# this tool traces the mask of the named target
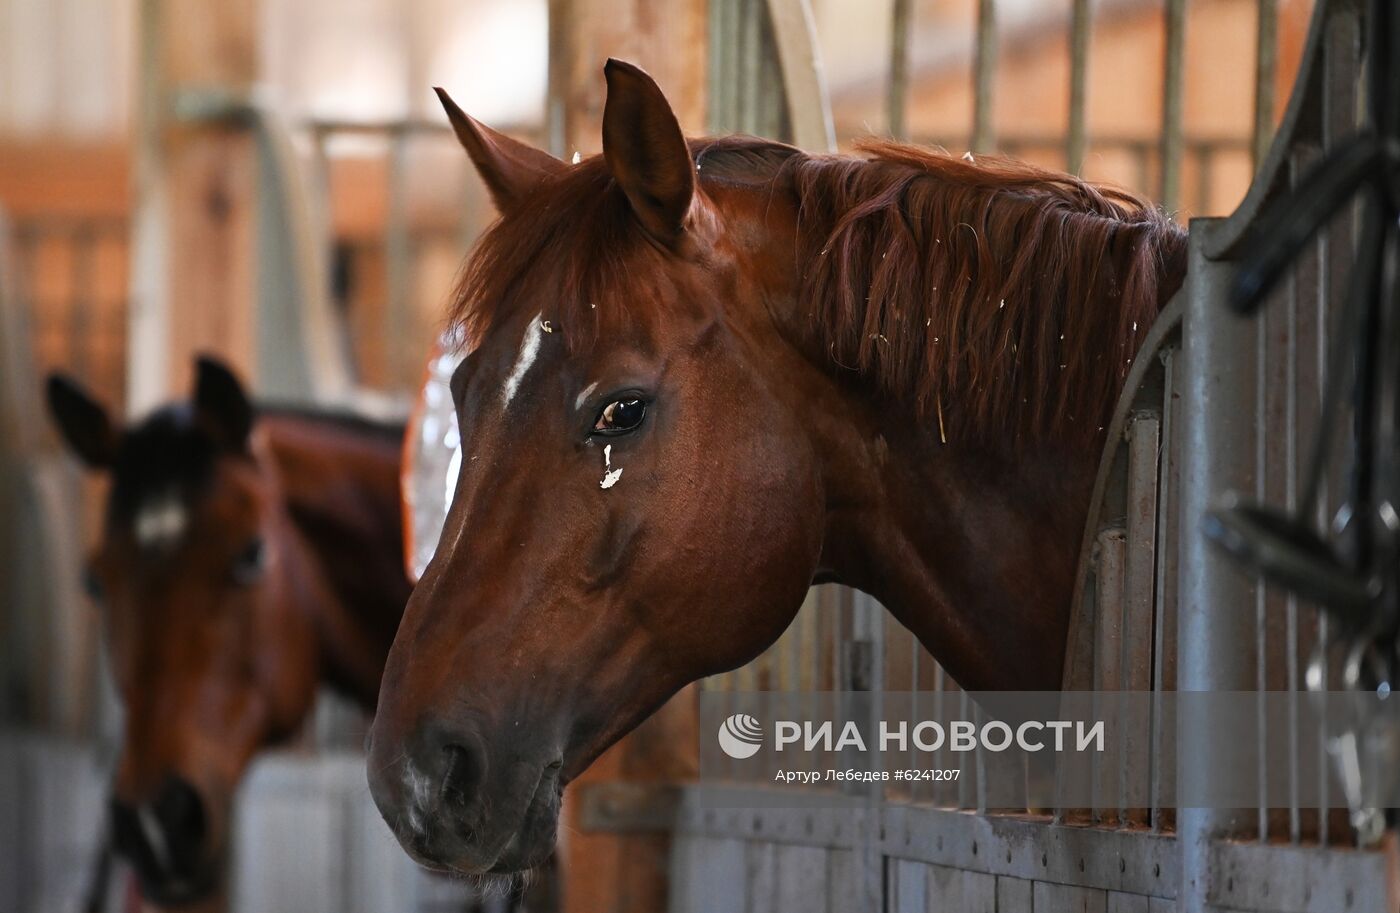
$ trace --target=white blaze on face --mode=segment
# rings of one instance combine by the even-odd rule
[[[610,458],[611,444],[607,444],[604,449],[605,467],[605,474],[600,483],[601,489],[609,489],[616,484],[623,472],[623,468],[611,469]]]
[[[502,393],[503,405],[508,407],[525,375],[532,366],[538,354],[543,329],[541,313],[536,315],[529,323],[524,334],[515,364],[506,380]]]
[[[185,533],[188,523],[188,512],[183,500],[175,489],[168,489],[144,501],[137,510],[134,520],[134,535],[139,546],[144,549],[164,550],[175,544]]]

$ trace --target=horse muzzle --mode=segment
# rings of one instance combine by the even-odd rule
[[[562,794],[561,762],[556,756],[544,761],[527,761],[518,750],[509,752],[510,761],[494,761],[478,731],[469,727],[450,729],[432,725],[423,727],[403,750],[375,738],[369,762],[369,788],[378,808],[405,849],[423,866],[463,874],[507,874],[525,871],[545,861],[553,849]],[[376,761],[381,752],[394,759],[387,763]]]
[[[113,846],[135,869],[144,897],[160,906],[171,907],[191,904],[208,897],[217,884],[217,873],[212,846],[211,816],[205,802],[195,787],[181,777],[169,775],[151,799],[133,805],[115,798],[111,802]]]

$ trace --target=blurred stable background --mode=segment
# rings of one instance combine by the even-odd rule
[[[442,119],[430,86],[444,85],[470,114],[562,156],[598,151],[605,57],[632,59],[656,75],[689,133],[753,131],[812,145],[812,106],[828,104],[837,145],[880,134],[978,152],[999,151],[1121,185],[1155,199],[1179,217],[1228,214],[1244,195],[1292,84],[1313,3],[1302,0],[811,0],[810,4],[730,0],[0,0],[0,555],[0,911],[76,910],[102,815],[103,785],[121,718],[104,675],[97,614],[79,585],[82,557],[95,532],[100,492],[58,448],[38,396],[43,375],[65,369],[130,417],[188,389],[191,352],[218,352],[239,369],[261,396],[392,416],[406,413],[445,310],[445,295],[471,239],[494,218],[488,200]],[[298,747],[262,762],[248,786],[237,850],[240,910],[425,909],[448,903],[425,887],[379,823],[364,789],[351,713],[328,707]],[[815,74],[813,95],[793,94],[794,54]]]

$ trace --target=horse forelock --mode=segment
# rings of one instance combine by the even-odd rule
[[[691,141],[700,184],[790,195],[798,215],[796,260],[801,278],[800,312],[814,315],[807,329],[834,369],[852,369],[929,420],[944,439],[1096,440],[1151,323],[1184,274],[1185,234],[1164,212],[1130,193],[999,157],[958,158],[939,151],[888,142],[864,142],[854,155],[811,155],[768,140],[740,136]],[[649,277],[664,275],[663,255],[646,238],[600,156],[594,156],[541,183],[519,209],[490,227],[467,260],[453,295],[452,322],[470,349],[521,311],[539,312],[575,351],[618,325],[659,319],[667,296],[644,293]]]
[[[157,411],[124,435],[115,464],[107,518],[108,525],[129,527],[143,547],[163,548],[183,534],[192,502],[204,491],[211,480],[218,452],[214,441],[197,423],[189,406],[181,403]]]

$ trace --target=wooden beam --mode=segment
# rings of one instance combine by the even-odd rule
[[[690,136],[704,133],[706,105],[705,86],[706,65],[707,3],[703,0],[550,0],[550,126],[555,153],[567,158],[576,150],[588,154],[601,151],[601,124],[605,95],[602,67],[608,57],[621,58],[644,68],[656,79],[674,108],[683,130]]]
[[[214,123],[181,123],[175,116],[175,99],[202,95],[246,98],[257,77],[258,0],[142,0],[139,9],[140,86],[133,155],[135,177],[128,391],[129,410],[141,411],[188,387],[194,353],[216,352],[247,377],[254,377],[256,265],[255,261],[257,166],[255,140],[244,128]]]

